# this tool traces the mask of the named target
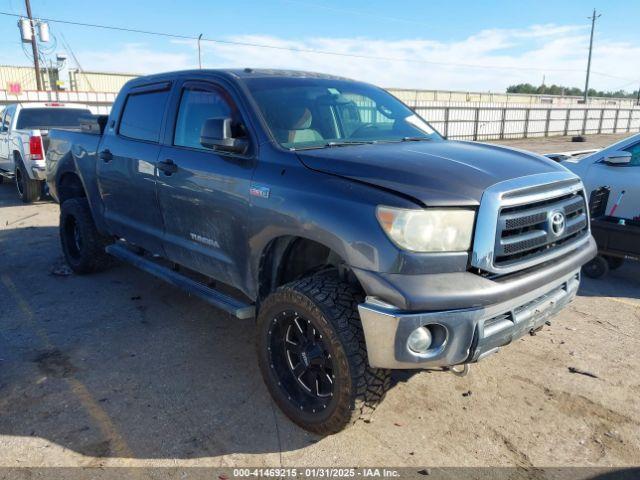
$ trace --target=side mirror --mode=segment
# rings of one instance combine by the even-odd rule
[[[233,153],[245,153],[249,144],[246,139],[232,137],[232,122],[231,118],[220,118],[211,118],[206,120],[202,126],[200,138],[200,144],[206,148]]]
[[[615,151],[607,155],[604,159],[604,163],[614,166],[627,165],[631,162],[632,155],[630,152],[622,151]]]

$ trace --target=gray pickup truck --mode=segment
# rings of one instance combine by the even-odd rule
[[[76,273],[88,273],[107,267],[114,256],[182,288],[240,319],[255,318],[258,361],[267,387],[281,409],[298,425],[321,434],[333,433],[372,411],[390,386],[390,369],[431,369],[459,371],[537,328],[571,301],[579,286],[581,266],[595,256],[584,187],[578,177],[553,161],[534,154],[491,145],[445,140],[402,102],[375,86],[336,77],[300,72],[245,69],[184,71],[143,77],[127,82],[114,103],[110,116],[82,132],[51,130],[47,157],[47,179],[51,193],[61,205],[60,236],[65,258]]]

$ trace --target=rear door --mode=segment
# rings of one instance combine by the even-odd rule
[[[163,226],[156,195],[155,176],[155,166],[160,150],[160,142],[166,108],[170,92],[170,82],[163,82],[134,88],[128,92],[117,124],[108,128],[99,147],[97,166],[99,188],[104,206],[104,217],[113,233],[154,253],[162,253],[162,243],[161,239]]]
[[[245,124],[232,96],[220,85],[202,81],[187,81],[182,84],[173,101],[171,126],[168,121],[165,145],[160,154],[159,163],[174,163],[175,171],[157,170],[158,196],[165,226],[164,249],[169,259],[233,286],[238,286],[244,281],[242,267],[247,263],[247,231],[246,226],[249,203],[249,187],[255,162],[251,155],[241,155],[219,152],[204,147],[199,143],[202,125],[206,119],[217,117],[231,117],[236,126]]]

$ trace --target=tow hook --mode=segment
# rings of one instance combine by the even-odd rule
[[[448,371],[457,376],[462,377],[466,376],[469,373],[470,369],[470,364],[468,363],[464,363],[466,364],[456,366],[452,366],[448,368]],[[463,367],[459,369],[455,367]]]

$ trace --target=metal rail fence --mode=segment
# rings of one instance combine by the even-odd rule
[[[108,114],[115,99],[116,93],[88,92],[60,91],[24,91],[17,95],[0,90],[0,111],[5,105],[18,102],[50,102],[79,103],[84,104],[89,106],[93,113],[98,114]]]
[[[612,133],[627,133],[640,131],[640,108],[596,107],[545,107],[524,105],[484,104],[466,105],[462,102],[420,102],[416,105],[408,105],[442,134],[450,139],[483,140],[511,139],[549,136]],[[74,102],[86,104],[97,114],[108,114],[115,97],[116,93],[80,92],[46,92],[24,91],[17,96],[0,90],[0,111],[4,105],[18,101],[63,102]],[[359,99],[354,99],[358,105],[361,119],[366,122],[383,123],[390,120],[376,110],[374,106]]]
[[[604,108],[558,108],[524,107],[504,107],[480,106],[472,107],[440,106],[419,106],[412,109],[426,120],[443,135],[451,139],[478,140],[490,140],[553,136],[635,132],[640,130],[640,109]]]

